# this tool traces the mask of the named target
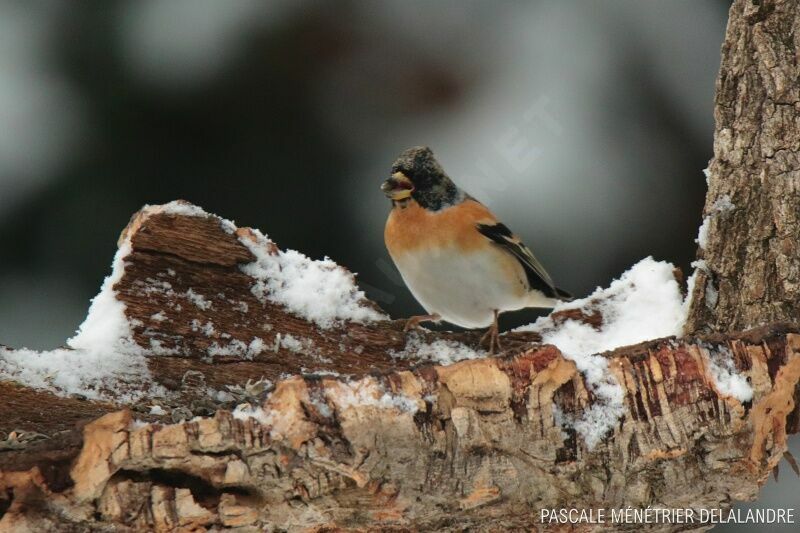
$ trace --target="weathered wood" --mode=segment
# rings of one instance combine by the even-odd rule
[[[800,329],[782,324],[738,334],[654,341],[608,353],[609,370],[623,387],[625,413],[599,445],[591,449],[563,417],[579,416],[597,401],[580,371],[553,346],[540,345],[536,334],[506,334],[501,355],[440,366],[391,356],[407,346],[400,321],[382,321],[323,329],[271,302],[261,303],[250,291],[253,281],[239,267],[254,258],[238,239],[249,237],[246,228],[235,231],[213,216],[186,216],[151,207],[136,215],[123,234],[123,243],[131,243],[124,274],[114,288],[125,305],[137,344],[151,350],[148,365],[154,381],[170,391],[165,415],[151,415],[145,401],[132,404],[60,397],[7,382],[1,383],[0,428],[8,439],[0,455],[0,531],[34,531],[155,530],[250,527],[296,530],[325,528],[427,530],[526,529],[537,525],[540,508],[694,507],[724,507],[735,499],[752,499],[786,449],[786,435],[798,431],[798,383],[800,379]],[[711,353],[730,350],[737,371],[750,380],[755,398],[744,404],[718,390],[710,371]],[[261,390],[248,399],[254,407],[231,416],[237,402],[208,399],[205,386],[219,390],[263,377],[277,381],[274,391]],[[236,339],[246,346],[256,337],[275,348],[248,355],[210,355],[209,347]],[[569,319],[599,327],[604,321],[598,306],[554,315],[554,328]],[[480,332],[438,333],[414,333],[427,341],[454,340],[476,347]],[[310,343],[289,351],[279,341],[288,334]],[[180,409],[192,420],[175,423],[172,415]],[[302,369],[335,373],[297,376]]]
[[[703,236],[687,331],[714,334],[680,339],[660,339],[604,355],[625,396],[623,414],[593,449],[566,420],[587,411],[599,401],[573,362],[532,334],[505,335],[503,354],[441,366],[392,356],[407,347],[400,322],[347,323],[325,330],[271,302],[262,303],[251,291],[253,280],[240,268],[255,258],[243,241],[254,235],[211,216],[188,216],[154,206],[135,215],[120,241],[130,248],[123,277],[114,288],[133,327],[133,340],[149,353],[147,364],[155,383],[164,387],[166,414],[150,414],[146,400],[128,405],[106,390],[107,402],[60,396],[7,381],[0,387],[0,531],[279,530],[528,530],[539,525],[539,508],[725,508],[734,500],[752,500],[787,448],[786,438],[800,428],[800,329],[778,320],[796,320],[800,306],[798,151],[800,147],[798,72],[799,0],[736,0],[732,6],[717,89],[716,129]],[[732,353],[735,371],[747,377],[755,395],[744,403],[725,393],[711,374],[716,352]],[[600,326],[605,318],[591,308],[554,315],[554,327],[569,319]],[[453,340],[475,347],[479,333],[418,333],[424,341]],[[247,393],[227,400],[206,396],[228,386]],[[639,529],[635,524],[581,525],[591,529]],[[245,385],[261,378],[277,382],[273,390]],[[679,530],[703,525],[661,524],[654,530]],[[246,399],[253,407],[233,409]],[[771,325],[734,334],[757,324]],[[259,346],[243,356],[242,347]]]
[[[610,369],[625,387],[627,414],[602,444],[591,451],[554,417],[554,405],[567,414],[579,412],[593,401],[580,373],[552,347],[533,348],[515,356],[459,362],[447,367],[431,366],[367,377],[352,385],[335,378],[294,377],[280,383],[265,405],[260,419],[236,420],[227,411],[181,424],[133,424],[130,411],[112,412],[86,426],[81,454],[71,462],[68,481],[54,489],[40,473],[41,466],[6,469],[0,477],[0,493],[11,494],[0,529],[12,530],[22,524],[35,525],[38,531],[58,531],[68,525],[85,530],[100,529],[104,523],[166,532],[176,527],[249,526],[295,529],[325,527],[459,530],[464,527],[520,529],[534,527],[541,507],[617,508],[625,505],[712,508],[727,505],[730,499],[751,499],[786,450],[786,434],[798,430],[797,387],[800,380],[800,337],[793,327],[754,331],[725,341],[738,367],[750,380],[756,393],[750,405],[719,394],[708,374],[708,351],[722,348],[710,340],[659,340],[609,354]],[[374,402],[348,402],[354,390]]]
[[[686,332],[734,331],[782,320],[795,321],[800,314],[800,159],[800,67],[797,60],[800,43],[800,0],[736,0],[731,7],[716,90],[715,111],[714,155],[708,170],[708,188],[698,260],[702,261],[698,270]]]

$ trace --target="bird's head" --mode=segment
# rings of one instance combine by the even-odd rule
[[[423,207],[435,210],[454,203],[460,195],[460,191],[447,175],[429,147],[412,147],[403,152],[392,165],[390,178],[385,181],[381,187],[386,196],[395,202],[413,198]]]

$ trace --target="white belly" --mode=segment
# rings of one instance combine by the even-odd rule
[[[417,250],[393,258],[405,282],[414,296],[428,313],[440,315],[445,321],[467,328],[481,328],[492,324],[494,310],[507,311],[536,305],[536,296],[529,292],[522,268],[516,264],[516,260],[501,250],[490,249],[466,254],[445,249]],[[542,296],[540,306],[549,306],[547,299]]]

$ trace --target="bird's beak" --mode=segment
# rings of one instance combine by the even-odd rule
[[[381,189],[387,197],[395,201],[403,200],[409,197],[414,189],[412,182],[401,172],[396,172],[381,185]]]

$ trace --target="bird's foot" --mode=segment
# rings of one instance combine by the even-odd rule
[[[487,345],[489,349],[489,354],[490,356],[495,354],[495,350],[499,351],[502,350],[502,347],[499,340],[499,332],[494,326],[490,326],[490,327],[480,340],[479,342],[480,346]]]
[[[404,333],[408,333],[410,331],[414,329],[420,329],[420,322],[437,322],[441,320],[441,316],[438,314],[431,314],[429,315],[423,315],[413,316],[408,319],[404,327]]]
[[[493,323],[479,341],[480,346],[488,343],[489,353],[490,356],[495,354],[495,350],[502,350],[499,339],[499,335],[498,312],[495,310]]]

